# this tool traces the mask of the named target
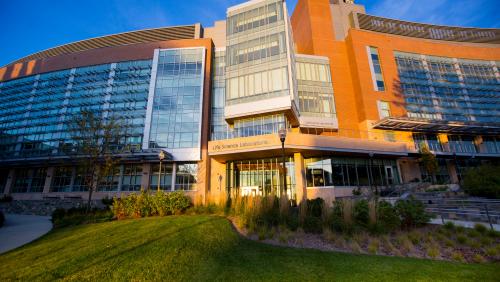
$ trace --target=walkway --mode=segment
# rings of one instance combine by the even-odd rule
[[[5,214],[5,222],[3,227],[0,227],[0,254],[19,247],[36,239],[50,231],[52,227],[52,224],[49,216],[22,215],[12,214]]]
[[[489,224],[484,222],[476,222],[459,220],[455,220],[445,219],[444,222],[452,222],[457,226],[462,226],[468,228],[473,228],[476,223],[482,224],[483,225],[489,229],[491,228]],[[431,224],[433,224],[442,225],[443,223],[441,217],[436,217],[438,218],[431,219]],[[499,231],[500,231],[500,224],[492,224],[494,230]]]

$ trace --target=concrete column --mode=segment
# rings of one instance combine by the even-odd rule
[[[451,183],[455,184],[459,183],[457,169],[456,165],[454,160],[449,160],[445,163],[447,163],[447,167],[449,175],[450,175],[450,179]]]
[[[177,165],[178,164],[174,162],[172,168],[172,172],[171,187],[171,191],[175,191],[176,177]],[[200,188],[199,186],[198,188]],[[199,179],[199,176],[198,177]]]
[[[53,167],[48,167],[47,169],[47,173],[43,190],[42,194],[46,194],[50,192],[50,189],[52,181],[53,176],[55,172],[55,168]]]
[[[141,185],[141,189],[145,190],[149,189],[150,177],[151,169],[151,165],[148,163],[143,163],[142,166],[142,170]]]
[[[122,165],[124,164],[120,165],[120,170],[118,183],[118,187],[117,191],[120,192],[121,190],[123,177],[124,171],[124,165]]]
[[[294,153],[295,176],[296,184],[296,195],[297,203],[298,203],[303,200],[307,200],[306,178],[306,173],[304,163],[304,159],[301,153]]]
[[[10,169],[8,175],[5,188],[4,190],[4,194],[6,194],[6,195],[11,193],[11,190],[13,186],[15,178],[15,171],[14,169]]]

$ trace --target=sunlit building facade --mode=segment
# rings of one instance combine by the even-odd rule
[[[227,8],[226,18],[205,29],[200,24],[135,31],[79,41],[42,51],[20,59],[0,69],[0,191],[17,199],[85,198],[87,189],[74,152],[69,122],[84,109],[91,110],[105,119],[118,118],[123,121],[120,138],[114,149],[118,164],[98,184],[97,198],[116,196],[144,189],[183,190],[196,201],[209,201],[237,194],[244,195],[286,194],[294,199],[322,197],[327,199],[348,196],[357,188],[396,189],[415,182],[459,183],[466,169],[488,162],[497,163],[500,157],[500,30],[439,26],[377,17],[366,14],[363,6],[342,0],[300,0],[290,17],[284,0],[254,0]],[[432,178],[419,163],[420,149],[425,145],[438,157],[439,170]],[[283,157],[279,130],[286,130]],[[161,149],[168,155],[160,167],[158,155]]]

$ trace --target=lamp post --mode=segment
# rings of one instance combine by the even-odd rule
[[[165,157],[165,153],[162,149],[158,155],[159,159],[159,169],[158,180],[157,191],[159,192],[161,189],[160,190],[161,176],[162,169],[161,171],[162,162]]]
[[[284,144],[286,137],[286,130],[285,128],[281,128],[279,131],[279,135],[282,146],[282,157],[283,175],[283,191],[286,196],[286,164],[285,153]]]

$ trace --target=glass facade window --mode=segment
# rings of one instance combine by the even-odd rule
[[[227,103],[232,105],[232,100],[236,98],[238,102],[244,101],[249,101],[279,96],[283,96],[283,94],[288,94],[288,73],[286,68],[279,68],[245,75],[238,76],[227,80]],[[264,97],[260,96],[264,94]]]
[[[330,74],[329,65],[306,62],[296,62],[297,79],[300,80],[314,81],[323,82],[331,82],[331,78]]]
[[[73,173],[73,168],[71,167],[56,167],[54,170],[51,188],[50,189],[51,192],[71,192],[71,181]]]
[[[438,165],[438,169],[436,173],[434,175],[434,181],[432,175],[428,173],[426,169],[424,168],[422,164],[420,164],[420,169],[422,178],[422,182],[426,182],[440,184],[450,183],[450,177],[446,160],[444,159],[437,158]],[[458,169],[457,172],[458,174]]]
[[[213,62],[213,70],[212,72],[213,76],[211,110],[211,121],[210,130],[211,140],[220,140],[232,138],[234,135],[232,130],[225,120],[224,114],[225,102],[226,99],[225,94],[225,51],[221,50],[216,50]]]
[[[493,63],[486,61],[430,56],[399,52],[395,52],[400,82],[399,92],[404,96],[408,117],[452,121],[498,122],[500,118],[500,112],[497,110],[500,102],[500,82],[496,76],[496,66],[498,62]]]
[[[448,138],[448,142],[451,152],[462,153],[475,153],[477,152],[477,148],[474,141],[474,137],[472,136],[458,135],[449,135]]]
[[[378,50],[376,47],[371,47],[369,46],[367,47],[369,59],[371,72],[374,85],[374,90],[379,91],[385,91],[385,84],[384,82],[382,70],[379,57]]]
[[[97,190],[102,192],[109,191],[118,191],[119,182],[120,174],[120,167],[118,166],[114,166],[114,167],[109,169],[109,171],[107,171],[106,175],[104,175],[98,185],[98,189]]]
[[[142,166],[142,164],[127,164],[123,166],[123,172],[121,186],[121,191],[140,191],[141,189],[141,183],[143,171]]]
[[[280,2],[272,3],[268,5],[259,7],[254,9],[231,16],[227,20],[227,34],[231,35],[247,31],[254,29],[258,29],[265,26],[275,23],[279,20],[283,20],[283,10]]]
[[[320,57],[300,55],[301,56],[296,56],[296,72],[298,91],[298,105],[301,115],[316,117],[326,117],[331,118],[336,116],[332,82],[331,80],[329,60]]]
[[[243,119],[237,120],[234,123],[234,137],[245,137],[261,135],[278,133],[281,128],[289,128],[290,126],[284,114],[277,114],[275,115],[269,115]]]
[[[417,150],[420,150],[425,143],[429,149],[429,150],[434,151],[440,152],[443,151],[443,146],[439,140],[437,135],[435,134],[412,133],[413,141]]]
[[[74,182],[72,187],[72,191],[75,192],[85,192],[89,190],[89,188],[87,184],[89,179],[91,178],[91,175],[87,175],[84,170],[84,169],[80,167],[75,167],[76,172]]]
[[[28,192],[29,184],[30,181],[29,176],[29,169],[25,168],[20,168],[22,169],[16,169],[15,172],[15,180],[12,188],[12,192],[15,193],[24,193]]]
[[[177,164],[176,176],[175,183],[175,190],[179,190],[190,191],[197,190],[198,164],[194,163],[186,163],[182,164]]]
[[[380,119],[384,119],[384,118],[392,116],[391,115],[390,106],[388,102],[384,101],[377,101],[377,108],[378,106],[379,115]]]
[[[395,160],[375,159],[345,158],[339,158],[321,157],[319,158],[311,158],[305,159],[306,173],[306,179],[307,187],[323,187],[346,186],[368,186],[372,185],[379,186],[383,186],[399,184],[399,176],[397,166]]]
[[[281,158],[270,158],[267,159],[235,161],[226,163],[227,175],[227,190],[234,196],[239,195],[243,196],[248,195],[280,195],[283,179],[283,167]],[[287,192],[291,198],[295,197],[295,178],[293,158],[287,157],[286,162]]]
[[[486,151],[486,153],[500,153],[500,137],[488,136],[484,136],[482,137],[484,146]]]
[[[114,116],[118,117],[123,126],[123,132],[116,150],[126,149],[131,150],[139,149],[142,139],[151,68],[151,60],[140,60],[75,68],[36,75],[0,83],[0,132],[0,154],[1,158],[54,156],[67,154],[67,148],[71,146],[72,142],[68,126],[74,115],[78,115],[82,109],[91,110],[105,118]]]
[[[286,20],[284,16],[283,1],[268,1],[266,2],[257,2],[252,6],[228,11],[226,39],[227,50],[226,55],[226,105],[232,105],[262,100],[282,96],[290,95],[288,63],[288,51]]]
[[[169,191],[172,190],[172,182],[173,164],[171,163],[162,163],[161,170],[161,174],[160,171],[160,165],[156,164],[151,167],[150,186],[150,190],[155,191],[158,189],[158,180],[160,180],[160,189],[165,191]]]
[[[32,174],[30,187],[29,192],[35,192],[33,193],[39,192],[43,192],[44,187],[47,174],[47,169],[45,168],[34,168]]]
[[[200,145],[201,107],[202,90],[204,74],[204,48],[188,48],[180,49],[160,50],[159,56],[151,124],[151,129],[149,139],[149,148],[199,148]]]

